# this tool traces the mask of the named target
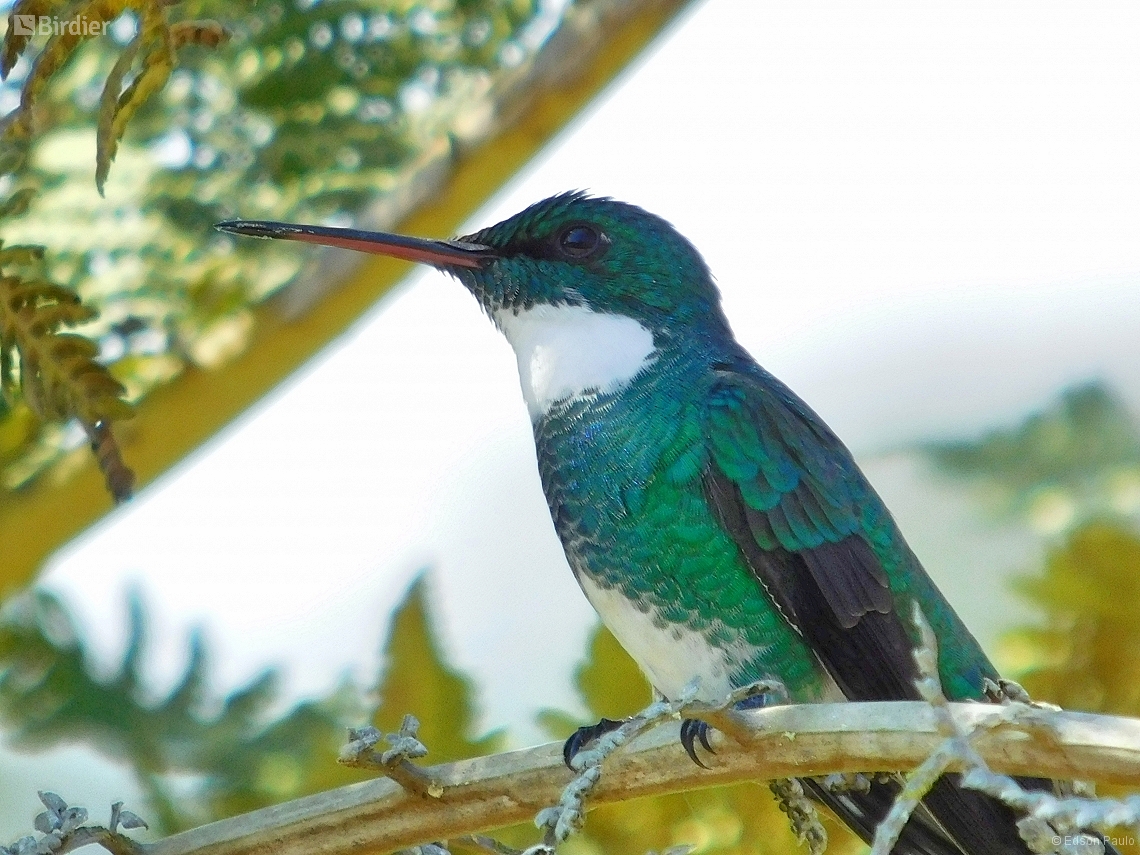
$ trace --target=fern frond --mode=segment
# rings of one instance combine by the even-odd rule
[[[123,100],[128,95],[123,90],[123,80],[133,64],[142,43],[143,32],[142,28],[126,46],[109,73],[101,95],[97,123],[96,176],[96,186],[101,196],[111,163],[115,156],[122,129],[116,132],[115,121]]]
[[[211,20],[186,21],[173,24],[170,28],[171,42],[175,50],[190,44],[211,48],[216,48],[229,38],[229,32],[218,22]]]
[[[119,143],[127,125],[142,104],[165,86],[175,65],[177,49],[190,44],[215,48],[227,39],[229,33],[215,21],[190,21],[171,24],[167,19],[168,0],[87,0],[70,6],[60,0],[21,0],[14,6],[0,59],[0,77],[5,76],[27,47],[31,37],[15,34],[13,24],[14,15],[43,15],[55,9],[66,15],[57,34],[50,37],[34,61],[22,90],[20,106],[0,129],[0,135],[12,140],[27,138],[32,132],[32,107],[57,71],[67,62],[82,41],[92,37],[95,23],[108,24],[130,9],[139,15],[138,32],[120,54],[105,82],[98,114],[96,162],[96,185],[101,194]],[[124,81],[141,54],[141,70],[124,89]],[[73,20],[86,25],[72,29],[66,25]]]
[[[123,398],[124,388],[96,359],[99,347],[85,336],[60,331],[92,319],[98,313],[83,302],[75,291],[49,281],[2,273],[3,265],[28,263],[42,257],[42,248],[21,246],[0,249],[0,388],[6,391],[15,386],[15,364],[18,355],[19,387],[26,404],[43,420],[77,419],[84,427],[113,497],[119,502],[129,497],[134,475],[123,462],[109,425],[113,421],[129,418],[134,411]]]
[[[101,97],[98,125],[96,165],[96,184],[101,195],[106,178],[127,124],[143,103],[164,87],[174,67],[176,50],[189,43],[215,48],[228,38],[228,32],[219,23],[212,21],[191,21],[168,25],[162,6],[149,3],[145,8],[138,32],[125,49],[109,75]],[[122,90],[123,79],[143,45],[147,47],[141,71],[126,89]]]
[[[111,22],[130,5],[122,0],[90,0],[72,9],[57,34],[51,36],[33,63],[22,90],[20,104],[13,122],[7,130],[18,138],[31,134],[32,106],[53,76],[67,61],[81,42],[90,37],[91,27],[70,27],[66,25],[73,21],[94,22]]]
[[[36,17],[47,14],[53,9],[65,6],[65,0],[17,0],[12,9],[8,19],[8,26],[0,59],[0,81],[6,78],[31,40],[31,33],[17,33],[15,25],[15,17],[27,15]]]
[[[93,453],[102,472],[108,489],[117,502],[123,502],[132,495],[135,478],[134,472],[126,465],[107,421],[101,421],[92,426],[85,425]]]
[[[174,49],[171,42],[171,34],[162,9],[152,2],[144,8],[137,33],[120,56],[107,80],[102,94],[98,120],[96,163],[96,186],[101,195],[120,140],[129,121],[150,95],[162,89],[169,77],[174,65]],[[142,69],[126,89],[122,90],[123,78],[142,46],[149,48],[144,56]]]

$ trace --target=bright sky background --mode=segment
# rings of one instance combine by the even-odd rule
[[[710,0],[694,9],[590,112],[470,222],[470,230],[496,221],[553,192],[580,187],[639,204],[669,219],[702,250],[721,284],[733,327],[757,358],[805,397],[862,457],[923,558],[981,638],[992,641],[1005,617],[998,571],[1025,568],[1029,539],[993,533],[973,518],[967,498],[926,482],[912,461],[876,454],[912,440],[966,434],[1013,421],[1075,381],[1102,376],[1140,407],[1140,49],[1140,5],[1108,2]],[[125,588],[138,584],[155,619],[153,672],[160,691],[184,664],[188,628],[205,625],[221,692],[247,680],[268,663],[284,666],[290,697],[326,692],[346,670],[370,682],[389,612],[420,568],[429,566],[447,650],[480,683],[487,725],[510,723],[521,742],[540,738],[529,722],[536,707],[571,705],[570,676],[593,618],[561,557],[538,486],[528,423],[510,350],[457,283],[423,273],[382,303],[311,367],[178,468],[56,556],[42,580],[75,607],[107,663],[121,650]]]

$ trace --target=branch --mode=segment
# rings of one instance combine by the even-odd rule
[[[572,774],[563,764],[560,744],[549,745],[432,767],[424,771],[443,788],[438,797],[409,793],[391,779],[378,779],[324,792],[180,833],[142,847],[146,855],[345,855],[362,851],[383,852],[532,820],[540,809],[557,803]],[[693,765],[680,746],[676,724],[664,725],[636,739],[607,760],[605,773],[590,796],[590,808],[646,796],[741,782],[842,773],[912,769],[927,760],[945,741],[935,709],[923,702],[788,705],[731,714],[740,744],[717,732],[709,770]],[[947,707],[962,730],[978,733],[972,744],[991,769],[1008,774],[1140,785],[1140,720],[1027,708],[1023,705],[952,704]],[[958,760],[949,769],[962,770]]]

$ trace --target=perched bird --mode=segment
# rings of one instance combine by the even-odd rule
[[[663,696],[673,699],[696,680],[701,700],[718,701],[735,688],[774,677],[794,702],[918,700],[911,606],[917,600],[938,637],[940,678],[950,699],[986,701],[985,682],[999,680],[994,667],[908,547],[890,513],[838,438],[802,400],[755,362],[734,338],[710,272],[696,249],[666,221],[632,205],[575,192],[547,199],[498,224],[455,240],[424,240],[380,233],[266,222],[232,221],[217,226],[227,232],[344,247],[426,263],[453,275],[472,293],[515,350],[523,395],[532,421],[541,483],[569,564],[593,608]],[[1009,807],[963,787],[949,774],[933,788],[894,848],[901,855],[1027,855]],[[835,793],[809,778],[804,787],[868,841],[900,788],[891,780],[877,780],[867,792]],[[706,741],[702,726],[686,723],[682,737],[695,760],[694,740]],[[605,725],[571,738],[568,754]]]

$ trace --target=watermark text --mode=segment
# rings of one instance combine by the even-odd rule
[[[1092,846],[1100,846],[1100,841],[1090,835],[1082,834],[1073,835],[1054,835],[1050,840],[1055,847],[1063,844],[1068,847],[1072,847],[1085,845]],[[1130,835],[1116,837],[1105,835],[1103,839],[1107,843],[1113,846],[1119,846],[1123,845],[1136,846],[1136,838]]]
[[[74,18],[64,19],[53,16],[39,15],[23,15],[17,14],[12,16],[12,33],[17,36],[33,37],[37,36],[57,36],[64,35],[90,37],[106,35],[111,24],[107,21],[91,20],[82,15]]]

